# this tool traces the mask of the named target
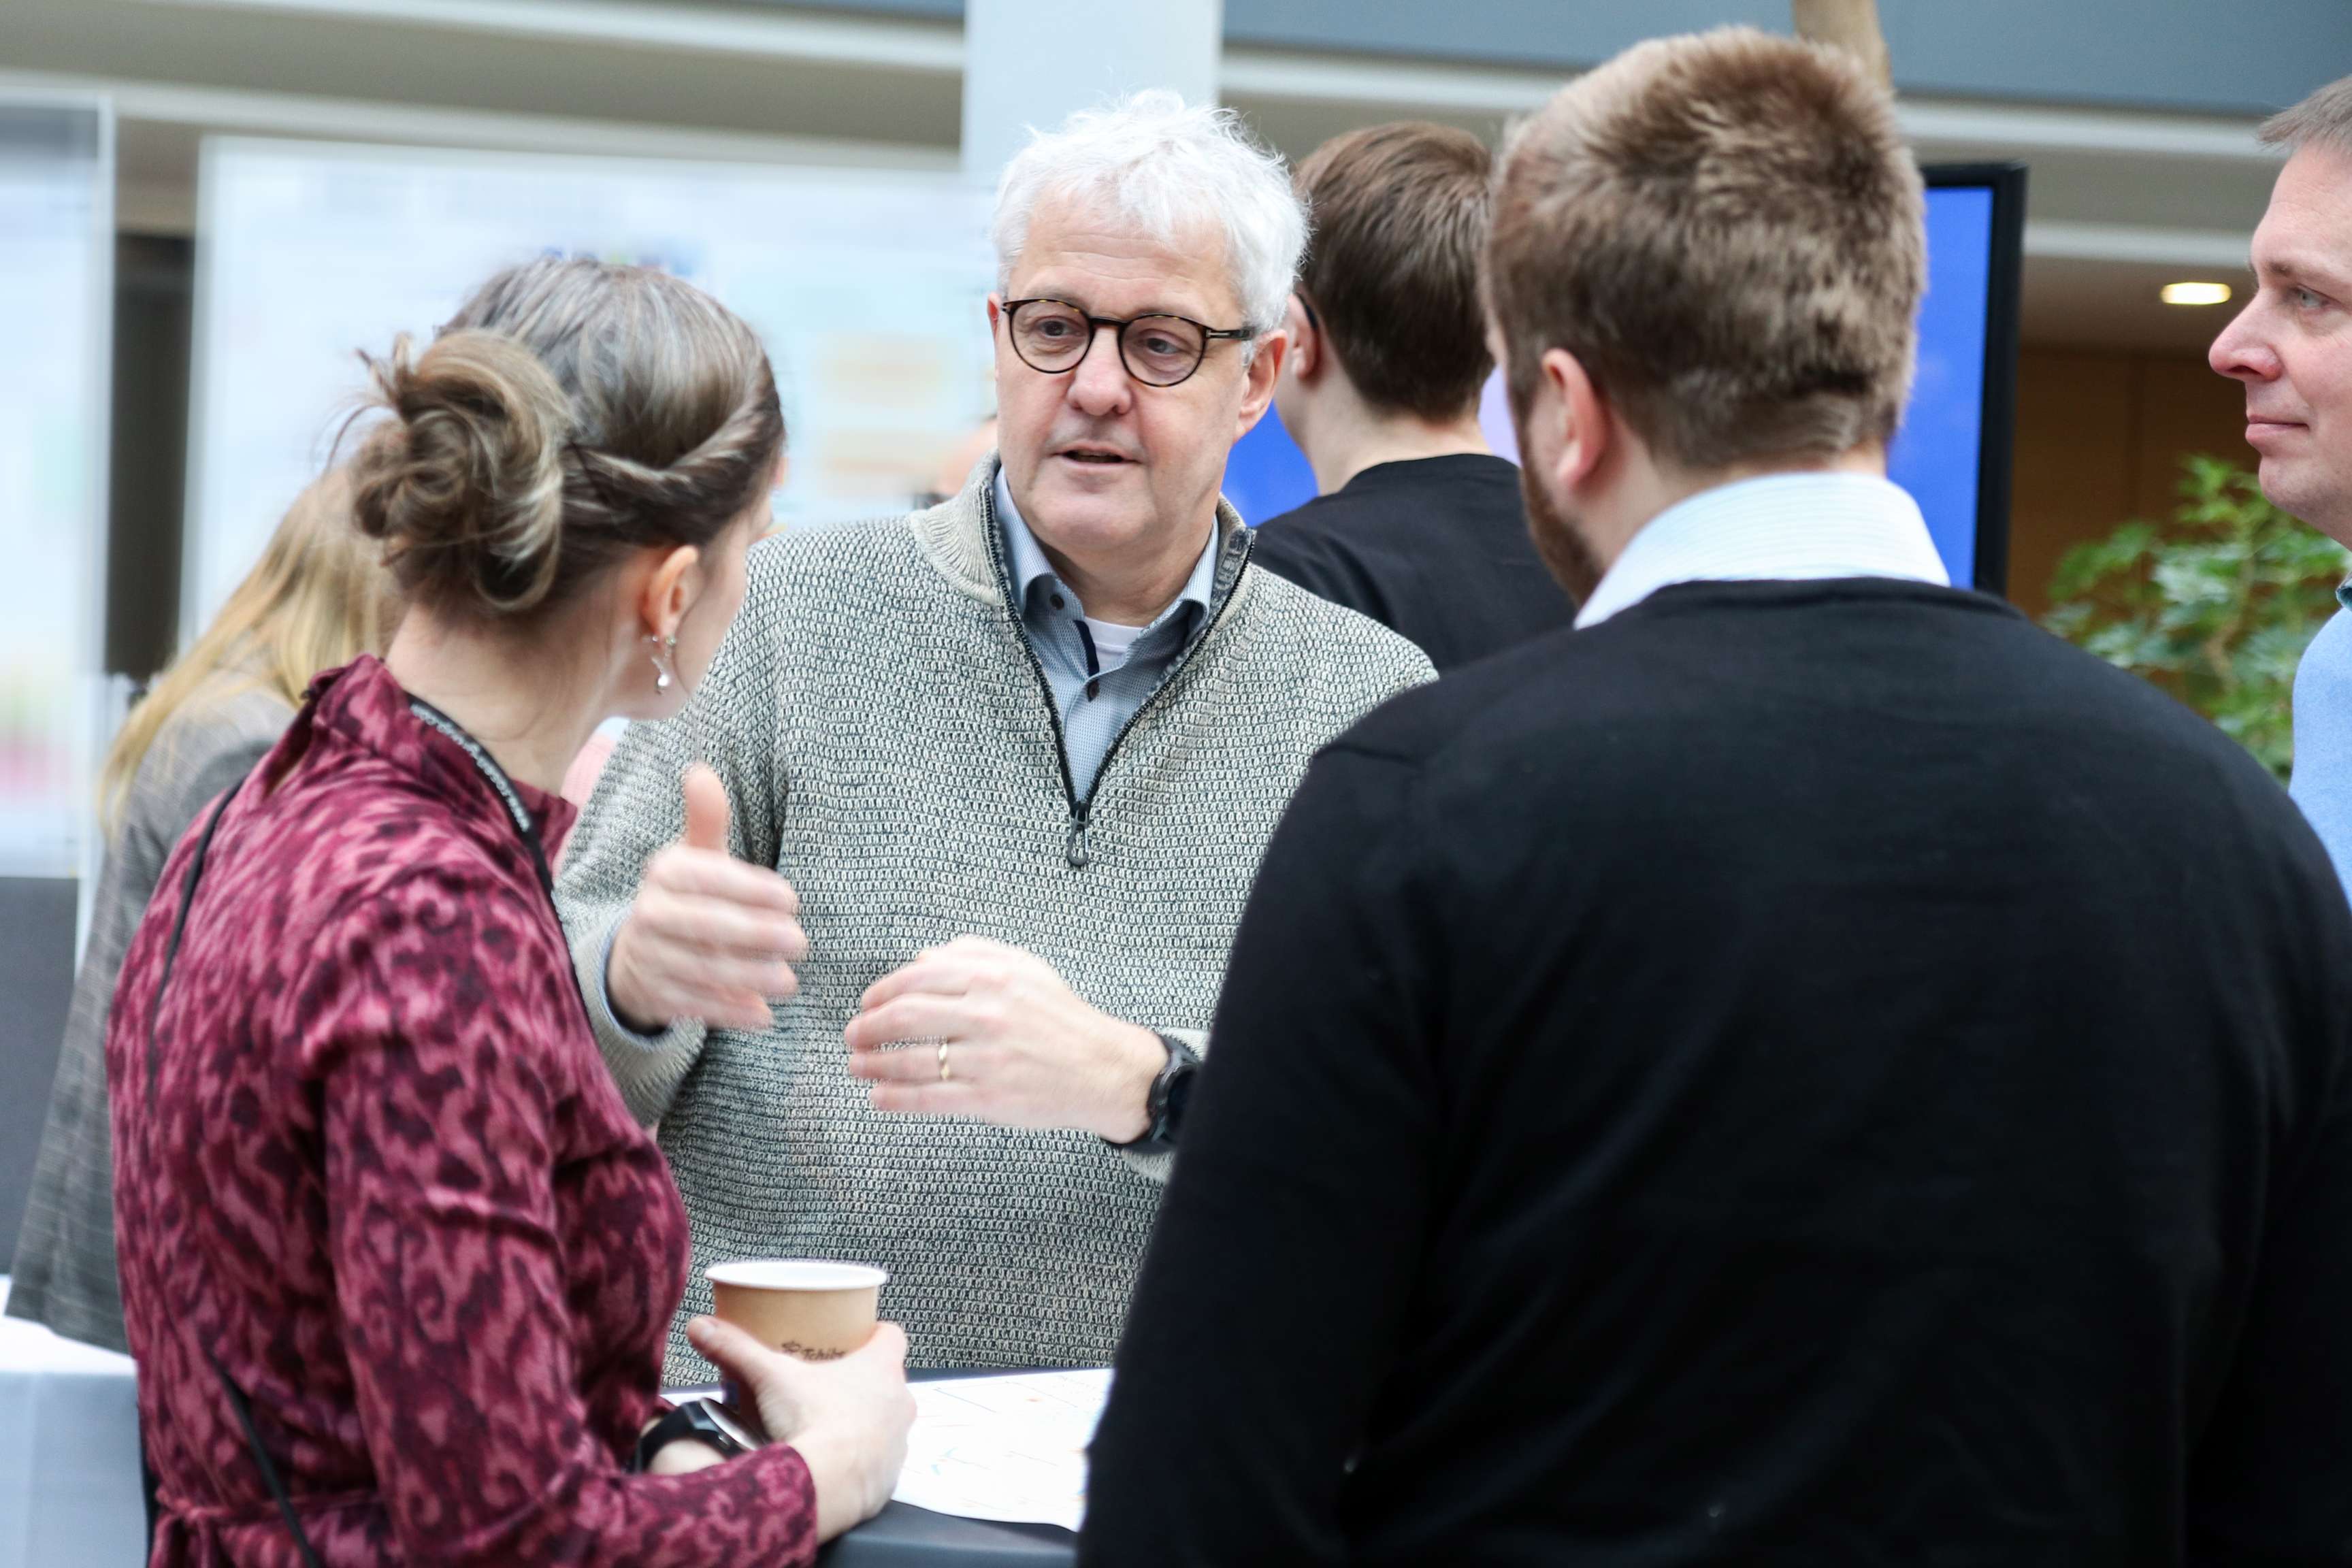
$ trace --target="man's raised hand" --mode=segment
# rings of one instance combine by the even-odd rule
[[[800,922],[798,895],[777,871],[733,859],[728,843],[730,807],[722,784],[710,768],[696,763],[683,777],[685,828],[682,837],[648,859],[639,890],[614,942],[606,979],[612,1006],[624,1023],[642,1033],[658,1033],[677,1018],[697,1018],[713,1026],[764,1030],[773,1025],[770,1003],[793,995],[798,984],[790,964],[806,956],[809,944]]]

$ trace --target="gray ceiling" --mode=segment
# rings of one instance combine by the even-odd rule
[[[2280,108],[2352,68],[2352,0],[1880,0],[1880,11],[1899,88],[1918,93],[2241,114]],[[1790,17],[1785,0],[1223,0],[1226,40],[1264,47],[1553,68],[1590,66],[1645,37],[1737,23],[1785,31]],[[963,0],[814,0],[823,8],[944,19],[961,18]],[[740,0],[746,5],[785,5],[788,0]]]

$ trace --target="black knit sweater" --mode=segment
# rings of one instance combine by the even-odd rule
[[[1591,630],[1552,637],[1392,701],[1321,754],[1274,841],[1253,895],[1097,1447],[1084,1557],[1094,1563],[2112,1564],[2344,1563],[2352,1546],[2352,921],[2325,854],[2272,780],[2201,721],[1981,597],[1907,584],[1843,582],[1680,585]]]

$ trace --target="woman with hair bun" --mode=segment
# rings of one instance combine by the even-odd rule
[[[123,1299],[160,1516],[152,1563],[796,1563],[887,1499],[911,1418],[897,1327],[824,1366],[769,1352],[726,1324],[698,1322],[695,1340],[755,1402],[768,1444],[703,1411],[666,1415],[656,1395],[663,1342],[685,1284],[687,1220],[660,1154],[628,1113],[597,1051],[551,898],[548,867],[574,813],[555,793],[567,762],[604,717],[666,717],[698,682],[743,597],[746,547],[763,528],[784,430],[769,364],[751,331],[702,293],[656,271],[546,259],[492,279],[420,354],[404,340],[373,371],[381,417],[352,459],[353,510],[411,601],[389,651],[321,678],[279,744],[178,847],[127,959],[107,1037]],[[730,935],[750,952],[794,954],[803,944],[788,889],[743,867],[766,910]]]

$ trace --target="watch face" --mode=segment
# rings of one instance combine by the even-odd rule
[[[1183,1119],[1197,1076],[1197,1068],[1189,1067],[1186,1070],[1180,1072],[1170,1084],[1165,1096],[1164,1117],[1171,1137]]]
[[[746,1450],[756,1449],[761,1446],[761,1441],[745,1429],[723,1405],[715,1401],[705,1403],[704,1409],[711,1423],[728,1438]]]

